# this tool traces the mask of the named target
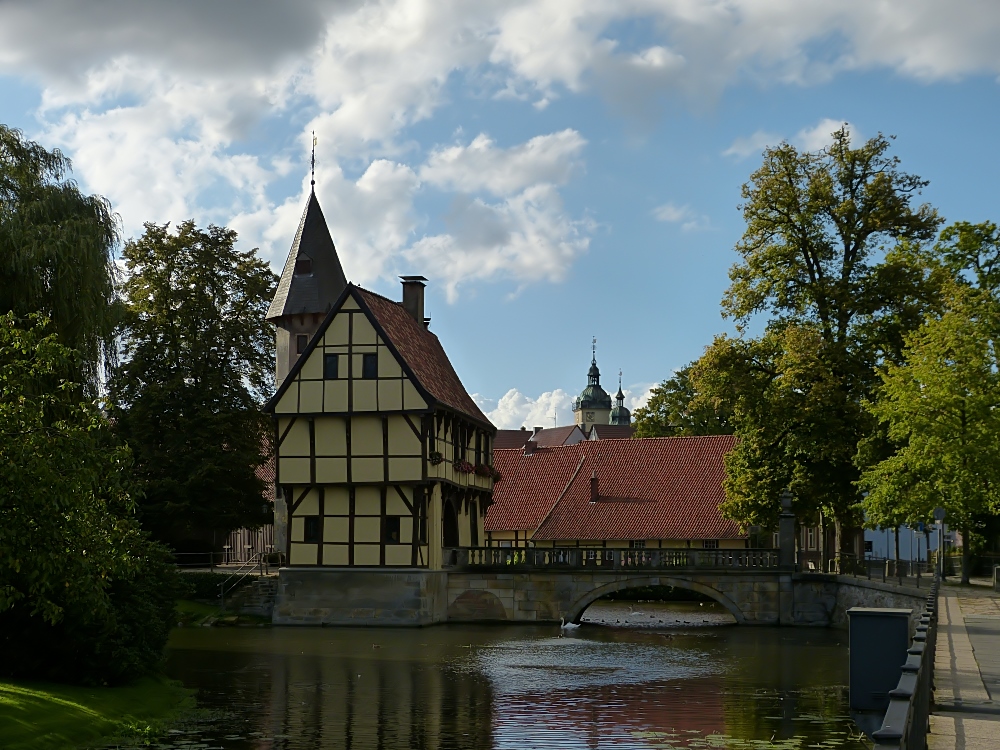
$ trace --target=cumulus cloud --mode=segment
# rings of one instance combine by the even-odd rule
[[[565,184],[580,165],[580,154],[586,142],[578,132],[571,128],[555,133],[537,136],[524,143],[508,148],[498,148],[493,140],[481,133],[468,145],[458,145],[433,150],[419,172],[422,180],[437,187],[471,193],[486,191],[498,196],[508,195],[538,183]]]
[[[739,160],[761,154],[766,147],[775,145],[782,140],[781,136],[768,131],[758,130],[751,135],[737,137],[729,147],[722,152],[722,156],[731,156]]]
[[[553,416],[557,425],[573,424],[572,405],[573,396],[561,389],[545,392],[536,398],[532,398],[515,389],[511,389],[498,400],[492,400],[477,394],[472,395],[493,424],[501,429],[518,429],[523,426],[531,429],[536,426],[545,427],[553,427]]]
[[[793,138],[792,142],[801,149],[807,151],[818,151],[830,145],[833,141],[833,133],[842,127],[846,127],[852,141],[856,143],[861,137],[855,126],[848,122],[829,118],[825,118],[813,126],[801,129]]]
[[[423,237],[404,252],[404,257],[417,267],[433,264],[443,276],[449,301],[457,300],[459,284],[492,278],[510,279],[521,284],[539,280],[561,281],[574,260],[587,250],[592,223],[586,220],[575,220],[566,216],[557,190],[551,185],[542,184],[530,187],[518,194],[497,203],[458,196],[445,220],[449,233]]]
[[[473,398],[495,426],[501,429],[512,429],[540,427],[550,428],[554,426],[553,417],[557,426],[574,424],[574,416],[572,412],[573,395],[562,389],[547,391],[533,398],[524,394],[517,389],[511,389],[498,399],[491,399],[480,394],[473,394]],[[623,389],[626,407],[633,412],[647,403],[655,383],[639,383]]]
[[[453,297],[460,279],[558,280],[587,247],[588,222],[565,214],[557,188],[582,166],[583,137],[572,129],[540,136],[504,149],[483,134],[471,142],[432,150],[425,162],[407,130],[447,103],[450,82],[494,86],[488,95],[520,97],[542,107],[554,98],[595,92],[623,116],[647,120],[670,95],[705,104],[736,83],[808,85],[848,71],[883,68],[920,81],[950,80],[970,74],[1000,74],[1000,5],[968,0],[827,1],[823,0],[589,0],[572,4],[561,0],[389,0],[373,4],[355,0],[247,0],[236,13],[227,3],[141,0],[10,0],[0,5],[0,74],[35,82],[43,89],[42,137],[70,153],[84,187],[109,195],[132,230],[144,220],[195,219],[235,224],[262,242],[286,242],[302,200],[270,196],[273,183],[303,159],[290,155],[295,144],[281,141],[260,154],[241,144],[260,122],[275,118],[290,128],[318,131],[328,169],[348,168],[355,178],[332,177],[323,199],[344,209],[348,224],[337,229],[359,256],[361,278],[391,271],[393,263],[443,255],[455,270],[448,283]],[[412,200],[420,187],[474,194],[456,197],[445,232],[420,237]],[[770,134],[759,133],[734,142],[726,154],[740,158],[762,148]],[[637,46],[618,31],[638,22],[650,37]],[[823,142],[822,123],[793,137],[805,145]],[[366,228],[350,223],[352,216],[374,222]],[[698,219],[680,218],[681,226],[698,227]]]
[[[824,118],[815,124],[803,128],[787,140],[800,150],[815,152],[829,146],[833,140],[832,134],[842,127],[846,127],[853,143],[858,143],[863,137],[855,126],[850,122],[828,118]],[[740,160],[760,154],[767,148],[776,145],[786,139],[781,135],[766,131],[759,130],[748,136],[736,138],[728,149],[722,152],[722,156],[732,156]]]
[[[652,214],[655,219],[663,222],[680,224],[683,231],[690,231],[710,228],[709,217],[699,213],[686,204],[679,205],[672,202],[668,202],[652,210]]]

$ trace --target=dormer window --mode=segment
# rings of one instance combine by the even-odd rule
[[[294,273],[297,276],[312,275],[312,259],[304,255],[296,258]]]

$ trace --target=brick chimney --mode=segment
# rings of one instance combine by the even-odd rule
[[[422,276],[401,276],[402,286],[402,306],[418,323],[426,327],[429,320],[424,318],[424,289],[427,279]]]

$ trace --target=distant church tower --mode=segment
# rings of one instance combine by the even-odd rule
[[[574,401],[573,409],[575,424],[588,434],[595,424],[609,425],[612,408],[611,396],[600,386],[600,372],[596,363],[596,338],[593,343],[592,356],[592,361],[588,374],[588,385]]]
[[[611,409],[610,416],[610,425],[627,426],[631,425],[631,417],[630,410],[624,406],[624,396],[621,386],[621,370],[619,373],[619,388],[615,398],[615,406]]]
[[[347,281],[324,216],[315,194],[315,179],[311,181],[313,187],[285,263],[275,295],[265,318],[276,326],[276,354],[275,387],[279,387],[331,308],[347,286]]]

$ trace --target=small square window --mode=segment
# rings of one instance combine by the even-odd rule
[[[302,354],[308,346],[309,337],[305,334],[296,334],[296,350],[297,354]]]
[[[629,544],[630,548],[635,549],[644,549],[646,545],[645,540],[632,540]]]
[[[294,275],[299,276],[312,274],[312,259],[306,256],[299,256],[295,262]]]
[[[304,519],[304,534],[303,541],[309,543],[314,543],[319,542],[320,532],[319,534],[319,516],[306,516]]]
[[[324,379],[338,379],[338,369],[339,359],[337,354],[324,354],[324,366],[323,375]]]
[[[371,354],[363,354],[362,369],[362,379],[377,379],[377,355],[373,353]]]
[[[384,535],[384,540],[386,544],[398,544],[401,542],[400,537],[400,517],[396,516],[389,516],[385,518]]]
[[[703,547],[706,549],[719,549],[719,540],[703,540]]]

